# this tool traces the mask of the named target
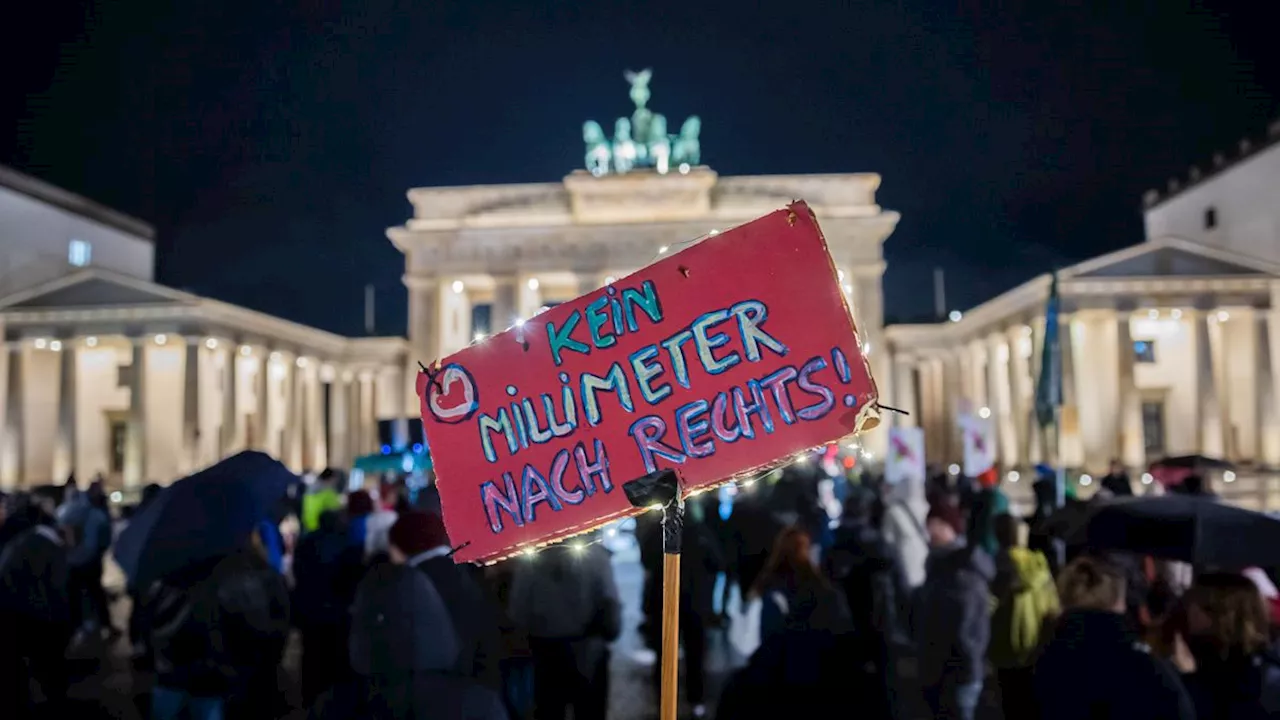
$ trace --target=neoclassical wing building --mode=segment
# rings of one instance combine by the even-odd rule
[[[1236,159],[1215,156],[1211,171],[1192,169],[1188,178],[1171,180],[1165,192],[1150,191],[1144,199],[1147,239],[1139,244],[1059,270],[1063,380],[1062,459],[1066,466],[1097,473],[1114,458],[1135,469],[1163,456],[1201,454],[1257,467],[1280,467],[1280,243],[1280,123],[1276,123],[1264,144],[1242,142]],[[885,332],[894,364],[894,401],[914,412],[893,422],[924,427],[928,459],[938,463],[955,462],[962,452],[957,415],[973,412],[994,419],[1000,463],[1008,470],[1055,460],[1034,420],[1034,389],[1044,332],[1044,315],[1051,279],[1047,273],[940,324],[890,326]]]

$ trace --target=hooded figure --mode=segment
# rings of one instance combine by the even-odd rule
[[[357,678],[324,695],[310,713],[311,718],[369,718],[373,720],[505,720],[507,716],[499,696],[474,681],[456,674],[460,644],[442,599],[424,574],[404,565],[380,564],[371,569],[359,585],[352,613],[350,661]]]

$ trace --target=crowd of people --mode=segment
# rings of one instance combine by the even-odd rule
[[[1280,716],[1280,658],[1274,652],[1270,579],[1260,568],[1231,572],[1071,544],[1052,521],[1086,502],[1072,498],[1060,509],[1051,477],[1036,483],[1037,509],[1026,518],[1015,515],[993,471],[973,479],[937,475],[922,489],[827,476],[812,465],[796,465],[722,503],[714,493],[690,500],[685,524],[679,614],[685,708],[695,717],[739,718],[832,715],[854,708],[864,717],[909,718],[922,706],[932,717],[969,720],[996,708],[1005,719],[1148,718],[1235,720]],[[128,628],[116,628],[102,576],[115,525],[127,524],[167,490],[151,485],[128,515],[115,522],[100,480],[79,491],[72,480],[55,492],[17,493],[0,502],[0,697],[21,716],[63,716],[67,647],[128,637],[138,674],[152,677],[145,711],[153,720],[305,717],[324,718],[603,719],[609,715],[610,646],[623,630],[622,606],[608,549],[589,535],[545,549],[534,562],[515,560],[483,568],[456,564],[437,500],[428,489],[415,497],[394,480],[349,492],[342,472],[326,471],[306,485],[296,486],[235,551],[201,560],[147,583],[127,581]],[[654,652],[660,649],[662,553],[658,513],[638,517],[635,532],[645,577],[639,635]],[[709,637],[734,623],[749,625],[743,664],[716,687],[707,678]],[[286,702],[279,675],[294,633],[300,645],[298,701]],[[1115,467],[1092,502],[1133,491],[1122,469]],[[1182,489],[1214,502],[1197,476]]]

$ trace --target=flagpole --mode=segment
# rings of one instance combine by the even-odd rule
[[[1062,412],[1061,404],[1054,406],[1055,462],[1056,466],[1055,481],[1055,506],[1062,509],[1065,505],[1066,472],[1063,449]]]

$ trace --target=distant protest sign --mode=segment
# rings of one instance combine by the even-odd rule
[[[916,427],[898,427],[889,429],[889,450],[885,464],[885,482],[891,485],[902,483],[923,483],[926,477],[925,440],[923,429]]]
[[[630,506],[621,485],[659,469],[676,469],[686,495],[778,465],[796,453],[877,425],[876,389],[860,351],[854,323],[818,225],[806,204],[796,203],[750,223],[709,238],[599,290],[541,313],[520,325],[441,360],[418,377],[424,427],[432,451],[445,521],[458,561],[489,561],[585,531],[639,510]]]

